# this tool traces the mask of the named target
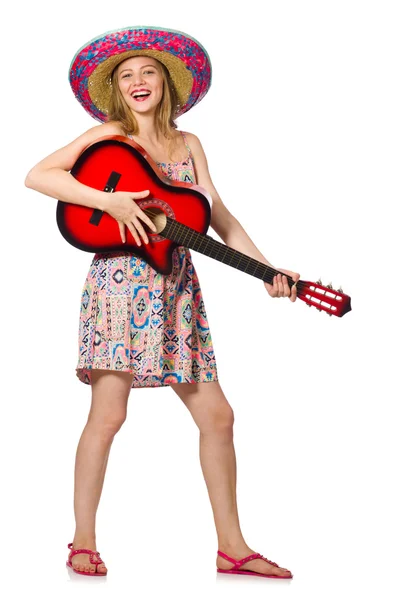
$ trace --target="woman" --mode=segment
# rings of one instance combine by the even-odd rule
[[[82,293],[80,314],[78,378],[92,388],[91,410],[77,449],[75,472],[75,501],[76,530],[67,563],[76,573],[105,576],[107,568],[96,550],[95,519],[112,441],[125,419],[130,388],[169,385],[187,406],[200,431],[200,460],[213,511],[218,540],[217,572],[240,573],[278,578],[292,578],[292,573],[256,553],[247,545],[240,530],[236,499],[236,461],[233,440],[233,411],[220,387],[208,321],[197,275],[188,249],[180,246],[173,252],[173,272],[163,276],[132,252],[117,252],[94,255]],[[175,118],[188,110],[204,97],[211,83],[211,68],[207,53],[197,41],[180,32],[147,28],[129,28],[115,32],[108,32],[91,41],[74,56],[70,71],[70,82],[77,98],[91,115],[102,122],[37,164],[28,174],[25,185],[54,198],[103,210],[118,221],[121,239],[126,242],[126,226],[138,245],[149,242],[147,231],[156,227],[134,201],[147,196],[151,190],[106,193],[81,184],[68,172],[86,146],[105,135],[127,135],[146,150],[165,177],[199,184],[213,197],[211,225],[226,244],[262,262],[269,264],[221,200],[211,180],[204,151],[197,136],[176,130]],[[272,284],[263,283],[271,297],[289,297],[292,302],[296,301],[296,285],[290,289],[286,277],[278,274]],[[284,270],[297,282],[300,274]]]

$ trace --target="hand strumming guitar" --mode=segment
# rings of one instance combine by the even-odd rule
[[[147,234],[141,222],[145,223],[153,232],[156,232],[156,226],[143,211],[134,200],[147,197],[150,192],[149,190],[138,192],[130,192],[116,191],[109,195],[109,201],[106,206],[105,211],[118,221],[122,243],[126,242],[125,226],[126,225],[138,246],[141,246],[141,238],[146,245],[149,241]]]

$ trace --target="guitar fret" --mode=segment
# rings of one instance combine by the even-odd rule
[[[214,248],[216,248],[217,252],[215,256],[213,258],[220,261],[220,262],[224,262],[225,254],[225,249],[217,247],[218,246],[214,245]]]
[[[167,217],[167,224],[163,231],[164,236],[176,242],[181,245],[185,245],[192,249],[210,257],[240,270],[266,282],[272,284],[273,278],[277,271],[264,263],[250,257],[239,251],[229,247],[206,234],[202,234],[189,227]],[[288,275],[287,278],[290,286],[294,284],[292,280]],[[300,284],[298,281],[298,289]]]
[[[244,254],[221,243],[207,235],[199,233],[192,229],[169,218],[167,220],[167,231],[164,230],[165,235],[182,245],[186,244],[190,248],[217,260],[263,280],[268,277],[267,274],[268,267],[262,263],[245,255]]]
[[[227,246],[225,249],[225,259],[229,258],[228,257],[228,254],[230,254],[231,261],[226,263],[227,264],[231,265],[234,257],[233,252],[229,252],[229,248]]]
[[[235,268],[239,268],[239,266],[241,259],[241,255],[238,262],[235,266],[237,267]]]
[[[211,257],[217,260],[219,260],[218,250],[219,251],[220,249],[215,245],[214,244],[214,248],[216,251],[215,255],[214,255]],[[223,262],[221,259],[220,262]]]
[[[209,242],[210,244],[210,240],[209,235],[207,239],[206,237],[206,244],[204,250],[206,251],[206,250],[208,246]],[[206,253],[208,252],[206,252],[204,252]]]
[[[182,245],[186,244],[185,243],[186,238],[188,233],[188,229],[181,228],[179,224],[178,227],[178,235],[180,231],[180,237]]]

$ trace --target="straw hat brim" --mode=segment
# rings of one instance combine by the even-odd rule
[[[199,102],[206,94],[211,84],[212,69],[208,54],[198,41],[179,31],[149,27],[135,27],[121,30],[113,30],[91,40],[76,53],[71,63],[69,71],[69,81],[75,96],[91,116],[102,122],[106,121],[111,93],[111,74],[118,64],[132,56],[141,55],[153,57],[163,63],[167,68],[178,99],[178,108],[176,116],[183,114]]]

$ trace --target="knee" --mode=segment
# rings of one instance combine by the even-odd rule
[[[94,428],[96,433],[107,439],[113,438],[120,429],[126,419],[126,413],[120,413],[114,414],[109,415],[98,415],[89,417],[87,425],[88,424],[92,430]]]
[[[228,438],[233,436],[234,413],[230,405],[226,402],[208,412],[205,421],[200,429],[202,433],[216,433],[225,437]]]

